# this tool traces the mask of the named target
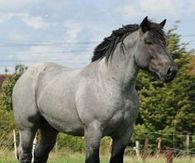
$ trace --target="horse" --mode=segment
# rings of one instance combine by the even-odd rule
[[[16,123],[19,129],[19,140],[18,155],[20,163],[30,163],[32,159],[32,148],[33,140],[38,129],[41,137],[34,152],[34,163],[46,163],[48,159],[49,153],[55,144],[58,133],[61,132],[76,136],[84,136],[86,146],[85,163],[100,163],[99,154],[100,140],[105,136],[110,136],[112,139],[112,145],[110,163],[123,163],[123,159],[124,151],[129,141],[132,134],[135,121],[139,111],[139,102],[137,92],[135,88],[138,71],[142,69],[157,77],[164,82],[168,82],[174,79],[177,69],[176,65],[168,53],[166,47],[166,37],[163,28],[166,22],[166,19],[160,23],[154,22],[145,17],[140,24],[130,24],[113,31],[110,36],[105,38],[95,49],[91,62],[82,69],[74,69],[53,63],[38,63],[29,68],[19,79],[14,86],[12,99],[13,103],[13,109]]]

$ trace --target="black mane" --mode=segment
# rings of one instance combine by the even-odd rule
[[[106,57],[106,61],[108,61],[110,57],[112,57],[114,51],[118,43],[123,41],[124,38],[129,34],[135,31],[139,28],[139,25],[135,24],[131,25],[126,25],[121,28],[118,29],[113,31],[111,35],[108,37],[107,37],[95,48],[93,57],[92,58],[92,62],[97,61],[95,60],[103,59],[101,58]]]
[[[108,62],[109,58],[111,58],[113,55],[113,53],[118,43],[123,42],[124,38],[128,35],[139,29],[140,26],[137,24],[129,24],[131,25],[126,25],[121,28],[120,28],[111,32],[113,33],[108,37],[107,37],[95,48],[93,57],[92,57],[91,61],[93,62],[97,60],[99,60],[105,57],[106,57],[106,61]],[[155,23],[154,23],[150,21],[150,23],[151,31],[161,40],[165,43],[165,40],[164,33],[159,24]]]

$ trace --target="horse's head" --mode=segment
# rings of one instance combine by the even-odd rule
[[[135,60],[138,66],[139,67],[148,71],[156,76],[161,80],[166,82],[171,81],[174,77],[176,73],[176,66],[171,57],[168,53],[166,49],[166,42],[164,33],[162,29],[164,26],[166,22],[166,20],[165,20],[158,24],[156,23],[150,22],[146,16],[140,25],[137,44],[135,54]]]

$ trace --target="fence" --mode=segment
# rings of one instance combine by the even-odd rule
[[[126,154],[130,156],[137,157],[138,160],[142,160],[144,161],[148,159],[151,155],[157,159],[162,156],[166,158],[167,162],[168,163],[174,162],[173,161],[174,157],[179,157],[184,156],[189,158],[190,159],[195,156],[195,150],[193,144],[195,140],[195,135],[191,135],[187,134],[186,135],[180,134],[176,134],[183,138],[183,142],[185,145],[185,149],[178,148],[176,144],[177,140],[175,139],[177,138],[175,134],[172,135],[162,134],[156,139],[156,144],[150,144],[151,138],[149,135],[158,134],[154,132],[149,134],[144,138],[144,142],[137,140],[136,141],[131,143],[131,145],[127,147]],[[58,137],[58,138],[55,146],[53,152],[57,153],[66,149],[67,148],[70,150],[77,152],[83,152],[85,147],[83,146],[85,146],[83,138],[74,137],[62,134]],[[0,134],[0,152],[6,151],[13,151],[13,155],[17,156],[16,153],[19,136],[17,131],[13,130],[13,132],[6,133],[2,134]],[[107,137],[103,141],[101,147],[102,145],[102,153],[107,153],[110,151],[111,145],[111,139]],[[167,136],[171,136],[173,137],[172,142],[172,146],[166,146],[166,138]],[[37,145],[39,139],[39,135],[37,135],[33,143],[33,150],[35,149],[36,143]],[[181,140],[178,141],[181,142]]]

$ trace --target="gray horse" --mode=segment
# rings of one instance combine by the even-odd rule
[[[113,139],[110,163],[123,163],[123,156],[125,148],[128,143],[133,130],[133,126],[139,111],[138,96],[135,89],[136,79],[139,69],[143,69],[158,77],[161,80],[167,82],[172,80],[176,72],[176,67],[172,59],[168,54],[166,50],[166,43],[164,33],[162,29],[165,24],[166,20],[158,24],[150,21],[146,17],[140,25],[126,25],[119,29],[112,32],[111,36],[105,38],[103,42],[96,47],[92,61],[87,66],[80,70],[76,70],[66,67],[51,63],[45,63],[37,64],[28,69],[20,78],[15,85],[13,92],[13,105],[16,122],[19,128],[20,136],[19,150],[18,154],[20,163],[30,163],[32,158],[32,143],[38,128],[40,131],[41,137],[40,141],[35,150],[34,157],[34,163],[46,163],[48,158],[49,153],[55,144],[58,131],[77,136],[84,136],[86,143],[86,158],[85,163],[100,163],[99,154],[99,149],[101,138],[105,136],[109,136]]]

